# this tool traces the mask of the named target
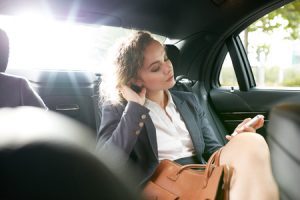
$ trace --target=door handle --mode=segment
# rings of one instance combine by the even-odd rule
[[[78,111],[80,108],[78,104],[64,104],[62,105],[56,105],[56,106],[55,110],[58,111],[66,111],[64,112],[69,111]]]

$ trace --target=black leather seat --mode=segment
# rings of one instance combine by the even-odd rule
[[[106,155],[93,153],[95,146],[95,141],[90,130],[84,127],[71,119],[57,113],[32,107],[21,107],[17,108],[4,108],[0,110],[0,119],[1,123],[0,132],[0,199],[8,199],[12,200],[19,199],[49,199],[64,200],[69,199],[76,200],[123,199],[138,199],[130,183],[133,176],[122,168],[122,174],[128,175],[127,179],[119,176],[115,171],[115,166],[111,167],[109,159]],[[120,159],[116,155],[116,151],[111,151],[109,156],[115,159],[119,163]]]
[[[284,103],[278,105],[273,108],[270,114],[270,121],[268,125],[268,131],[267,140],[270,148],[271,156],[272,167],[274,175],[279,186],[281,198],[282,200],[291,199],[300,199],[300,192],[299,188],[300,182],[300,116],[300,96],[288,100]]]
[[[180,54],[180,50],[174,45],[170,44],[166,44],[165,47],[166,52],[168,57],[171,61],[174,69],[174,71],[177,71],[178,70],[179,62]]]
[[[9,40],[7,35],[4,31],[0,29],[0,107],[7,107],[28,106],[32,106],[46,108],[44,103],[37,93],[33,90],[28,81],[24,78],[12,75],[6,74],[5,71],[7,67],[9,55]]]

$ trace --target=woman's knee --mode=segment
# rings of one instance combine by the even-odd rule
[[[224,158],[225,159],[220,159],[228,162],[225,163],[232,162],[241,161],[243,160],[247,162],[253,163],[254,162],[256,163],[264,160],[268,158],[269,156],[269,150],[267,144],[265,140],[261,135],[254,133],[241,133],[236,136],[229,141],[225,146],[222,153]]]
[[[243,133],[239,134],[234,138],[233,138],[232,142],[238,143],[239,146],[242,146],[246,148],[250,148],[253,149],[253,147],[257,147],[255,149],[265,150],[268,148],[267,144],[265,140],[260,134],[248,132]]]

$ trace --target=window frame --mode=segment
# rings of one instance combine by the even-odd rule
[[[226,45],[231,59],[236,76],[240,91],[247,91],[251,88],[256,86],[255,80],[253,74],[247,55],[244,47],[240,39],[239,35],[235,36],[234,34],[233,36],[227,39],[226,41]]]
[[[244,47],[240,39],[239,35],[232,35],[232,36],[228,38],[225,42],[225,44],[219,54],[217,61],[217,69],[218,69],[216,73],[217,77],[216,80],[217,82],[215,83],[217,87],[222,87],[219,80],[220,80],[220,75],[226,55],[228,52],[232,63],[233,67],[238,85],[240,91],[247,91],[251,88],[255,87],[256,85],[255,81],[249,61]]]

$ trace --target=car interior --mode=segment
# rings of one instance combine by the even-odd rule
[[[111,37],[122,35],[116,32],[110,33],[109,37],[101,34],[100,29],[119,28],[128,32],[133,29],[138,30],[147,30],[161,38],[166,47],[166,52],[173,65],[177,84],[171,89],[189,91],[195,93],[209,120],[216,136],[221,144],[226,144],[225,135],[231,134],[237,125],[247,118],[251,118],[259,114],[264,115],[265,119],[265,126],[257,131],[269,142],[276,179],[279,183],[282,199],[296,199],[300,197],[299,190],[290,186],[298,186],[300,179],[294,176],[295,171],[299,171],[299,156],[293,154],[299,150],[299,116],[300,84],[290,87],[269,87],[265,85],[261,86],[255,72],[262,69],[255,65],[267,63],[262,61],[255,63],[251,62],[252,55],[240,34],[257,21],[272,12],[288,6],[296,16],[300,16],[300,2],[291,0],[284,1],[278,0],[261,1],[257,0],[242,0],[238,1],[226,0],[194,0],[188,1],[173,0],[153,1],[125,0],[26,0],[1,0],[0,5],[0,28],[6,31],[6,27],[17,22],[5,20],[9,17],[21,17],[21,29],[7,29],[7,33],[10,40],[23,36],[27,37],[28,43],[24,42],[25,47],[20,51],[13,49],[13,41],[10,48],[11,52],[20,55],[29,50],[32,44],[29,38],[39,41],[38,36],[44,36],[54,50],[53,54],[42,48],[44,44],[40,44],[33,55],[25,57],[33,62],[36,68],[31,68],[18,57],[9,56],[7,69],[5,73],[24,78],[28,80],[35,91],[42,99],[49,110],[71,118],[89,128],[95,138],[101,122],[101,108],[99,88],[103,71],[110,68],[105,62],[96,63],[94,69],[90,70],[89,65],[94,65],[92,61],[76,61],[81,69],[64,68],[69,62],[60,62],[55,58],[56,54],[60,57],[75,61],[77,57],[85,57],[85,52],[69,56],[70,52],[62,47],[60,41],[50,39],[57,34],[54,29],[47,29],[47,20],[41,17],[43,14],[51,15],[51,20],[98,28],[94,34],[90,29],[89,34],[78,34],[82,39],[90,39],[93,34],[106,41],[99,43],[107,46],[103,49],[97,49],[95,39],[90,42],[97,53],[94,57],[105,57],[108,50],[118,40]],[[292,73],[297,81],[300,74],[300,61],[299,38],[290,42],[293,46],[293,58],[291,62],[296,71]],[[222,82],[222,73],[227,57],[231,58],[230,63],[236,83],[227,85]],[[32,26],[27,21],[32,18],[40,23],[32,27],[46,30],[36,37],[31,31]],[[67,25],[57,26],[69,30],[67,37],[71,38],[79,30]],[[75,50],[86,47],[77,39],[69,44]],[[0,49],[1,67],[7,57],[6,50]],[[295,17],[295,30],[300,35],[299,18]],[[248,43],[250,50],[252,44],[264,37],[259,35]],[[288,180],[284,172],[293,172]],[[292,105],[275,107],[285,102]],[[44,57],[45,53],[51,58],[48,62]],[[45,68],[37,64],[41,59]],[[30,14],[31,18],[27,18],[23,13]],[[4,94],[1,88],[0,101]],[[261,49],[266,50],[266,46],[260,45]],[[280,59],[272,59],[276,62],[281,63]],[[283,48],[280,55],[285,54]],[[2,107],[16,107],[7,105]],[[292,102],[287,99],[294,98]],[[270,72],[264,71],[265,75]],[[286,133],[292,134],[287,137]]]

